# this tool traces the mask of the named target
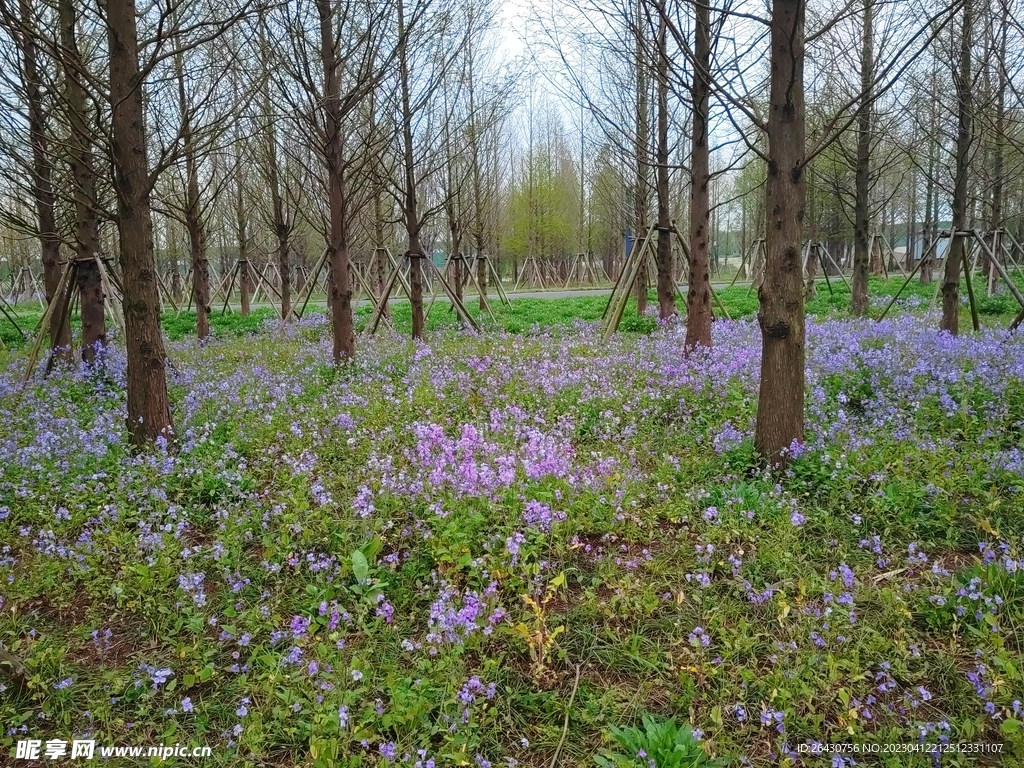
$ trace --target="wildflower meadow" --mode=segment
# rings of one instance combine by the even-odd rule
[[[829,319],[808,321],[806,436],[785,470],[763,469],[752,447],[760,355],[758,326],[752,319],[714,322],[714,349],[687,355],[678,328],[621,334],[604,344],[593,323],[578,322],[521,333],[436,331],[422,344],[389,333],[362,339],[356,365],[334,367],[322,314],[290,325],[270,322],[255,334],[200,344],[192,337],[168,343],[176,439],[153,450],[132,450],[125,433],[124,352],[111,345],[100,365],[58,371],[20,387],[22,356],[9,357],[0,385],[0,649],[24,662],[24,677],[0,674],[0,740],[6,754],[24,737],[96,738],[106,743],[211,744],[209,759],[168,759],[161,765],[498,767],[596,764],[647,766],[655,739],[680,739],[671,765],[1017,765],[1024,759],[1022,649],[1024,625],[1024,338],[993,329],[961,338],[935,332],[933,319],[904,314],[880,323]]]

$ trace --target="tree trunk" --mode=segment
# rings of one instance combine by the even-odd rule
[[[645,31],[645,12],[642,0],[637,0],[635,19],[635,60],[636,76],[635,131],[636,188],[634,192],[634,213],[635,225],[634,240],[638,247],[644,241],[648,226],[649,146],[649,108],[647,42]],[[647,255],[643,254],[635,283],[635,293],[638,314],[642,315],[647,309],[647,292],[649,280]]]
[[[959,286],[961,267],[965,251],[965,239],[957,234],[966,228],[968,211],[968,182],[970,155],[972,140],[972,64],[971,57],[973,22],[972,0],[964,0],[959,59],[959,72],[954,82],[958,101],[958,122],[954,192],[952,203],[952,237],[945,264],[942,288],[942,314],[940,328],[954,335],[958,334],[959,314]]]
[[[241,153],[242,149],[236,126],[235,143],[235,154],[236,214],[238,249],[238,280],[240,291],[241,314],[243,318],[250,314],[250,300],[252,284],[248,256],[248,218],[245,206],[244,191],[241,166]]]
[[[186,225],[189,235],[193,298],[195,302],[197,319],[197,335],[200,340],[206,339],[210,334],[211,299],[209,263],[206,251],[205,230],[201,220],[198,182],[194,158],[191,163],[186,153],[187,190],[186,195]]]
[[[926,187],[926,201],[925,220],[922,241],[922,263],[920,269],[920,284],[925,285],[931,284],[933,277],[933,266],[938,254],[933,251],[926,257],[930,245],[936,241],[938,229],[938,210],[939,190],[935,180],[937,169],[939,147],[938,122],[938,107],[936,99],[931,99],[929,109],[929,142],[928,173]],[[931,77],[932,92],[935,92],[937,87],[936,62],[933,66]]]
[[[145,122],[142,105],[135,6],[133,0],[107,0],[110,99],[112,104],[111,147],[114,169],[114,185],[118,202],[118,232],[123,286],[127,357],[127,424],[133,442],[138,445],[150,442],[161,436],[170,437],[173,431],[166,379],[166,358],[161,330],[161,311],[157,280],[150,199],[151,183],[146,161]]]
[[[802,229],[805,201],[805,117],[803,77],[805,0],[774,0],[772,5],[766,206],[766,261],[763,279],[758,291],[760,306],[758,317],[763,342],[758,408],[755,432],[755,447],[766,460],[774,464],[786,463],[789,447],[804,440],[805,325],[801,263]]]
[[[412,335],[414,339],[422,339],[425,331],[425,320],[423,304],[423,284],[422,261],[425,257],[420,239],[421,222],[418,208],[412,128],[412,112],[407,48],[408,44],[404,16],[404,0],[399,0],[397,5],[399,42],[398,54],[402,109],[403,153],[405,186],[402,208],[408,239],[408,248],[412,318]]]
[[[1003,202],[1005,177],[1006,111],[1006,94],[1008,83],[1006,64],[1007,60],[1007,48],[1008,28],[1010,16],[1005,7],[1000,26],[997,55],[997,79],[993,144],[993,179],[989,226],[990,231],[1003,227]]]
[[[175,72],[177,80],[183,152],[186,168],[184,217],[189,239],[193,299],[195,303],[197,337],[201,341],[210,336],[210,320],[211,310],[209,264],[206,249],[206,240],[198,175],[198,160],[195,147],[195,137],[191,122],[191,110],[186,91],[183,60],[183,53],[175,55]]]
[[[711,346],[711,306],[709,260],[710,178],[710,152],[708,132],[711,51],[710,30],[710,11],[706,0],[697,0],[695,7],[695,24],[694,69],[692,91],[693,110],[691,131],[690,252],[687,298],[687,322],[686,347]]]
[[[333,357],[336,363],[351,362],[355,355],[355,341],[352,308],[352,295],[349,252],[347,238],[347,201],[342,153],[343,149],[340,120],[340,83],[338,73],[338,56],[335,44],[332,3],[328,0],[317,0],[321,39],[321,55],[325,81],[324,106],[325,118],[330,229],[327,247],[330,270],[330,292],[329,303],[332,317]]]
[[[240,293],[241,317],[249,316],[251,309],[250,301],[251,297],[251,282],[250,263],[247,258],[241,258],[238,263],[238,280],[240,288]],[[240,256],[245,255],[244,245],[240,248]]]
[[[95,202],[95,175],[90,146],[91,142],[85,92],[80,79],[83,65],[77,42],[75,9],[72,0],[59,0],[59,15],[62,65],[65,83],[65,106],[71,133],[69,139],[70,167],[74,184],[75,217],[75,258],[78,263],[76,277],[80,300],[83,330],[82,345],[82,359],[92,363],[96,358],[97,349],[106,346],[104,299],[97,260],[99,234]]]
[[[658,86],[657,103],[657,176],[658,222],[657,261],[657,292],[659,308],[659,318],[664,321],[676,315],[674,270],[672,240],[674,232],[674,223],[671,219],[669,177],[668,99],[669,87],[668,78],[669,62],[667,50],[666,0],[660,0],[657,46],[657,82]],[[583,202],[581,198],[581,220]]]
[[[861,79],[861,100],[858,112],[858,136],[855,181],[855,246],[854,250],[851,311],[854,316],[861,317],[866,315],[869,307],[868,288],[869,263],[874,261],[872,254],[873,247],[870,216],[870,157],[872,137],[872,86],[874,74],[873,37],[873,0],[863,0]]]
[[[371,261],[371,271],[375,295],[383,301],[386,282],[386,275],[388,264],[387,254],[385,250],[383,218],[383,192],[381,184],[379,180],[375,182],[374,197],[374,211],[375,215],[374,226],[374,248]],[[389,308],[386,303],[382,312],[383,317],[390,317]]]
[[[479,287],[480,299],[479,307],[481,312],[486,308],[487,294],[487,267],[486,256],[483,252],[483,231],[481,228],[476,235],[476,281]]]
[[[37,215],[38,235],[40,239],[44,287],[48,304],[54,300],[61,276],[59,245],[60,239],[56,226],[52,180],[52,164],[46,132],[46,114],[34,35],[38,33],[30,0],[19,0],[22,28],[18,37],[20,44],[27,105],[28,128],[32,154],[32,191]],[[60,312],[52,312],[49,330],[52,349],[66,359],[69,355],[71,339],[69,318],[65,316],[61,325]]]
[[[918,186],[918,173],[916,165],[912,170],[911,175],[910,195],[908,205],[906,251],[904,262],[904,268],[909,274],[914,267],[917,238]]]
[[[452,291],[461,302],[463,297],[464,262],[461,250],[462,231],[454,210],[449,209],[449,225],[452,251],[449,257],[453,267],[453,280]]]
[[[280,287],[281,315],[284,322],[290,322],[292,313],[291,298],[291,273],[289,261],[289,243],[291,227],[290,222],[286,216],[284,203],[280,187],[279,163],[276,148],[276,129],[271,114],[268,90],[264,88],[264,111],[267,121],[266,127],[268,139],[268,182],[270,190],[273,213],[274,231],[277,242],[277,256],[281,282]]]

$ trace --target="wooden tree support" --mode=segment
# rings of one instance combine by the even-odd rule
[[[877,243],[881,258],[881,262],[885,277],[889,278],[887,260],[897,265],[897,268],[905,278],[907,274],[900,260],[896,258],[894,249],[885,237],[879,233],[872,236],[872,253]]]
[[[573,283],[591,286],[600,285],[601,281],[594,266],[592,258],[590,254],[580,252],[573,257],[568,270],[566,279],[563,285],[563,289],[567,289]]]
[[[425,318],[428,317],[437,297],[437,287],[442,284],[447,285],[447,279],[448,271],[453,259],[461,259],[463,263],[463,287],[467,287],[470,280],[475,284],[479,295],[483,303],[485,311],[490,315],[492,321],[496,323],[497,321],[486,295],[476,276],[475,270],[472,269],[472,264],[461,254],[447,257],[444,269],[437,274],[442,278],[434,287],[431,292],[431,298],[425,313]],[[454,302],[450,309],[455,310]]]
[[[651,249],[653,236],[656,230],[656,224],[651,224],[642,240],[634,239],[632,246],[607,303],[602,318],[604,322],[602,336],[603,341],[608,341],[618,329],[632,290],[644,261],[652,257]]]
[[[432,259],[428,258],[426,260],[437,279],[462,321],[477,333],[481,333],[481,327],[472,316],[463,302],[452,290],[443,276],[437,268]],[[496,321],[492,312],[491,314],[492,319]]]
[[[159,274],[159,271],[157,274],[157,281],[159,297],[162,305],[165,304],[169,304],[174,307],[176,314],[180,314],[180,310],[171,290],[168,289],[165,277]]]
[[[728,287],[733,287],[740,275],[744,273],[744,268],[746,268],[746,277],[752,287],[757,281],[754,276],[755,270],[759,265],[762,269],[766,258],[765,245],[764,238],[753,241],[747,253],[746,251],[741,258],[741,263]]]
[[[49,332],[49,322],[55,312],[58,319],[58,327],[63,326],[71,314],[73,305],[77,297],[77,284],[78,272],[83,262],[77,258],[65,262],[55,294],[47,306],[35,330],[35,339],[29,353],[28,359],[21,384],[27,383],[38,361],[44,341]],[[113,281],[103,258],[94,257],[99,272],[104,298],[104,307],[108,315],[112,315],[115,323],[124,335],[124,324],[119,295],[114,289]],[[51,356],[47,362],[44,376],[51,372],[55,356]]]
[[[673,227],[672,231],[675,236],[684,256],[687,265],[690,258],[689,245],[678,230]],[[709,290],[713,299],[720,309],[725,318],[731,320],[731,317],[726,307],[709,281]],[[677,294],[683,300],[684,308],[686,307],[686,297],[683,293],[681,283],[673,281],[676,287]]]
[[[809,270],[808,266],[815,257],[820,267],[828,288],[830,295],[834,295],[827,267],[826,260],[836,269],[838,275],[843,281],[849,289],[850,285],[838,264],[823,243],[819,241],[809,241],[805,246],[804,274],[807,275]]]
[[[972,277],[973,267],[969,256],[973,255],[977,258],[981,252],[986,253],[1010,291],[1022,308],[1022,314],[1017,317],[1010,327],[1013,331],[1024,319],[1024,297],[998,258],[997,253],[991,249],[985,241],[985,237],[979,230],[963,230],[955,232],[943,232],[933,239],[897,292],[889,301],[876,321],[881,321],[895,303],[911,280],[932,253],[937,251],[938,245],[941,240],[957,237],[967,238],[978,249],[964,254],[961,267],[966,283],[972,319],[972,326],[976,332],[981,329]],[[933,308],[942,281],[938,280],[928,309]]]
[[[17,314],[14,308],[1,293],[0,296],[0,311],[15,328],[22,337],[28,336],[27,332],[22,329],[16,320]]]
[[[419,258],[427,262],[428,268],[423,270],[424,274],[429,274],[429,270],[433,270],[434,276],[455,308],[460,319],[475,332],[479,333],[481,329],[475,319],[471,316],[463,303],[453,292],[431,258],[421,254],[410,258]],[[365,330],[371,335],[375,333],[378,328],[385,309],[388,305],[392,292],[401,275],[401,265],[396,261],[388,249],[387,253],[392,264],[392,268],[378,304],[375,308]],[[409,296],[411,302],[411,290]]]
[[[250,262],[245,259],[238,259],[227,277],[229,281],[224,294],[224,302],[220,315],[224,315],[229,307],[230,299],[237,279],[241,296],[242,310],[247,310],[252,296],[249,292],[252,272]]]
[[[517,291],[521,283],[526,287],[532,287],[540,289],[546,289],[547,287],[542,269],[536,256],[530,255],[524,261],[523,267],[513,288],[513,292]],[[525,284],[523,278],[527,278]]]
[[[299,309],[297,313],[298,318],[302,318],[312,295],[318,284],[321,273],[325,265],[329,249],[325,248],[317,260],[313,268],[306,277],[306,281],[304,285],[304,295]]]
[[[485,265],[485,271],[490,277],[490,284],[493,285],[501,303],[506,306],[510,306],[511,302],[503,287],[501,279],[496,270],[490,258],[485,254],[477,254],[469,267],[476,275],[477,265],[482,260]],[[475,279],[478,290],[486,303],[487,300],[486,292],[483,289],[479,281]]]

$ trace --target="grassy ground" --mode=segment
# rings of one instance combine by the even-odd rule
[[[170,759],[163,765],[274,766],[506,766],[589,765],[606,750],[612,765],[650,768],[636,746],[616,745],[613,728],[674,716],[696,728],[702,753],[731,765],[846,765],[814,752],[821,743],[896,744],[918,751],[855,757],[860,765],[930,766],[945,744],[1001,745],[999,754],[945,753],[941,765],[1021,765],[1024,640],[1024,340],[992,331],[954,339],[934,333],[934,320],[906,313],[880,324],[827,317],[838,308],[819,292],[808,334],[807,440],[786,472],[761,471],[751,452],[760,336],[750,319],[715,323],[715,351],[686,358],[677,329],[653,329],[647,317],[606,345],[573,318],[600,315],[600,298],[516,304],[500,319],[507,327],[566,326],[556,334],[433,332],[423,345],[389,333],[359,341],[358,364],[339,370],[329,364],[328,330],[322,315],[246,338],[171,341],[171,390],[178,437],[171,450],[136,453],[124,443],[124,361],[115,347],[103,371],[62,371],[18,394],[19,353],[10,354],[0,380],[0,645],[28,667],[22,687],[9,677],[0,696],[1,748],[20,738],[94,737],[102,744],[210,744],[215,754],[204,762]],[[737,315],[753,312],[753,294],[737,288],[724,296]]]
[[[486,327],[519,333],[570,325],[575,321],[599,321],[609,300],[607,295],[548,299],[514,298],[508,306],[502,305],[495,296],[491,301],[494,318],[479,309],[477,297],[469,294],[466,302],[471,314]],[[839,279],[833,279],[831,288],[820,282],[815,296],[806,305],[808,314],[817,318],[849,316],[850,294],[848,286]],[[213,334],[223,337],[255,333],[264,322],[277,317],[273,309],[259,308],[245,318],[236,312],[222,314],[215,312],[211,318]],[[979,287],[978,310],[983,325],[1007,327],[1020,306],[1005,289],[990,298]],[[717,291],[730,317],[735,319],[755,316],[758,308],[756,290],[747,286],[734,286]],[[923,286],[915,279],[901,292],[896,311],[921,312],[930,304],[935,291],[934,286]],[[894,277],[887,280],[871,279],[869,287],[873,316],[879,315],[888,299],[897,293],[903,284],[903,278]],[[169,338],[175,341],[195,334],[195,313],[165,313],[163,323]],[[647,333],[658,327],[655,316],[639,317],[635,302],[630,301],[620,326],[623,331]],[[446,300],[439,300],[428,314],[428,329],[435,330],[457,326],[457,319]],[[409,303],[404,301],[394,303],[391,319],[396,330],[411,333],[411,316]],[[24,346],[26,342],[5,318],[0,317],[0,337],[7,346],[15,347]],[[42,313],[37,305],[18,307],[20,326],[29,330],[36,326]],[[371,308],[364,304],[355,310],[357,327],[361,329],[370,318]],[[962,310],[961,327],[970,328],[970,312],[965,302]],[[310,307],[308,313],[313,314],[325,311],[320,307]],[[651,304],[656,307],[656,297],[653,291],[650,295]],[[684,300],[677,297],[680,308],[685,309]],[[79,327],[75,318],[72,326]]]

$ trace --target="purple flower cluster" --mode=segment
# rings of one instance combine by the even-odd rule
[[[492,582],[482,593],[470,590],[460,593],[450,585],[442,583],[438,596],[431,604],[426,638],[431,654],[436,654],[441,646],[448,644],[461,645],[478,631],[488,636],[504,618],[506,612],[496,604],[497,584]]]

